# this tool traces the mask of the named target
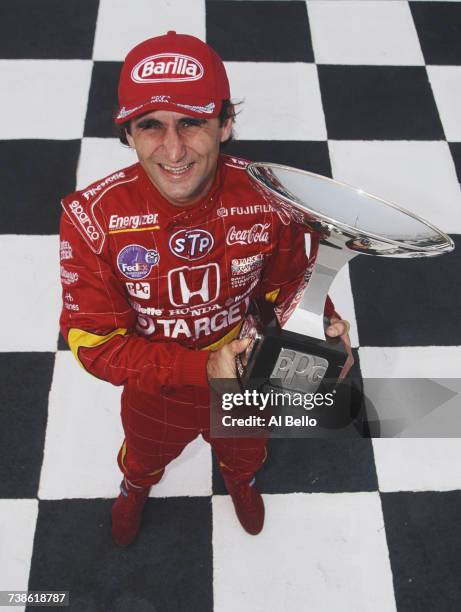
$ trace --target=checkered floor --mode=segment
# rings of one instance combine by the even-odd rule
[[[0,443],[0,589],[70,590],[72,611],[201,612],[371,612],[447,612],[461,609],[461,442],[457,439],[272,440],[269,460],[257,479],[267,507],[266,529],[257,538],[246,535],[239,527],[206,443],[198,438],[171,467],[149,501],[142,536],[129,550],[118,550],[110,539],[109,510],[120,479],[114,458],[122,437],[118,399],[121,391],[83,373],[59,338],[58,236],[59,197],[133,161],[132,153],[113,139],[111,123],[117,77],[125,52],[137,42],[172,29],[197,35],[212,44],[226,61],[234,98],[243,101],[232,152],[254,159],[283,162],[333,177],[397,202],[451,233],[459,250],[432,261],[399,261],[357,258],[336,279],[332,294],[338,310],[350,323],[363,377],[460,377],[461,365],[461,3],[405,1],[123,0],[17,0],[0,5],[0,166],[0,265],[2,288]]]

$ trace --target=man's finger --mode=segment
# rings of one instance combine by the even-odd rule
[[[236,355],[243,352],[248,346],[250,344],[251,340],[250,338],[242,338],[244,339],[239,339],[232,341],[229,345],[229,346],[234,354]]]
[[[339,321],[327,327],[326,334],[331,337],[336,337],[345,335],[349,332],[350,326],[347,321]]]

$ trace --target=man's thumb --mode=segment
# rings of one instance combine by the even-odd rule
[[[235,355],[236,355],[243,352],[248,346],[250,344],[251,340],[250,338],[242,338],[244,339],[239,339],[232,341],[229,345]]]

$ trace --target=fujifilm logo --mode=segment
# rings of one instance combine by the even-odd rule
[[[133,81],[140,83],[174,82],[185,81],[192,81],[200,79],[204,73],[204,69],[200,62],[192,57],[181,54],[171,53],[163,53],[147,57],[139,62],[133,69],[131,73],[131,77]]]

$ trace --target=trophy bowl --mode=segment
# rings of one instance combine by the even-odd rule
[[[342,343],[325,337],[324,307],[330,286],[341,268],[355,256],[364,255],[399,258],[432,257],[453,251],[455,245],[450,237],[431,223],[397,205],[341,182],[303,170],[273,163],[257,162],[248,165],[247,171],[268,203],[282,216],[305,226],[305,232],[319,240],[318,256],[308,283],[296,304],[297,322],[302,328],[302,334],[282,329],[271,304],[253,302],[250,306],[239,337],[250,337],[252,341],[244,354],[237,359],[237,372],[242,387],[260,386],[262,381],[285,391],[305,393],[315,391],[324,379],[335,380],[342,377],[347,359],[347,353]],[[310,249],[310,238],[306,243],[306,255]]]

